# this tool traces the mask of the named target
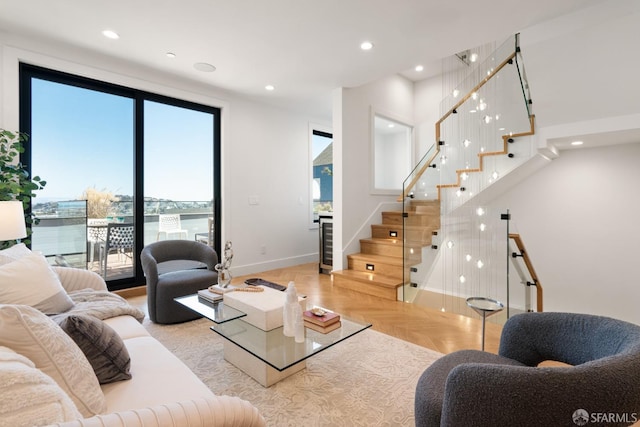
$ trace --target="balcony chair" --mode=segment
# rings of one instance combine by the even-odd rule
[[[546,313],[523,313],[511,317],[503,328],[498,355],[474,350],[462,350],[443,356],[424,371],[417,384],[415,398],[415,426],[525,426],[584,425],[599,420],[598,425],[617,426],[634,424],[640,413],[640,386],[637,380],[640,376],[640,326],[611,318],[594,315],[550,312]],[[547,360],[562,362],[571,366],[537,366]],[[603,423],[603,417],[610,421],[613,413],[615,421]]]
[[[109,254],[115,251],[120,256],[124,256],[126,262],[126,258],[132,259],[132,256],[134,244],[134,225],[130,223],[108,223],[106,230],[105,240],[99,243],[99,256],[103,278],[106,278],[107,272],[107,267]]]
[[[158,225],[157,240],[159,241],[162,234],[164,233],[165,239],[169,240],[171,235],[178,235],[180,239],[183,234],[185,239],[189,238],[188,237],[188,231],[181,228],[181,219],[179,214],[160,214],[158,220]]]
[[[88,255],[87,264],[92,265],[94,261],[95,249],[97,243],[98,247],[102,243],[106,241],[106,235],[108,223],[108,219],[96,218],[88,218],[87,221],[87,249]]]
[[[216,284],[218,275],[214,268],[218,261],[218,256],[214,249],[199,242],[186,240],[164,240],[149,244],[143,248],[140,257],[142,267],[146,280],[148,310],[151,321],[161,324],[181,323],[201,317],[194,312],[175,302],[173,298],[192,294],[211,285]]]
[[[208,217],[207,230],[209,230],[205,233],[195,233],[195,240],[199,242],[203,243],[209,246],[214,247],[214,217]]]

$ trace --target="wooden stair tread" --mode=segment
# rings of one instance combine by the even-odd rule
[[[402,297],[398,292],[404,281],[409,274],[410,268],[422,262],[423,248],[431,245],[432,237],[440,227],[440,200],[411,201],[405,216],[402,211],[382,211],[382,224],[371,224],[371,237],[360,239],[361,252],[347,255],[348,269],[332,272],[333,282],[336,287],[349,289],[354,291],[395,301]]]
[[[435,227],[420,225],[406,225],[403,227],[407,230],[416,230],[434,229],[434,230],[438,228],[439,227]],[[385,228],[394,229],[398,229],[402,227],[402,224],[372,224],[371,227]]]
[[[362,253],[354,253],[356,254],[351,254],[347,256],[353,258],[353,259],[369,261],[373,263],[381,263],[393,265],[402,266],[403,265],[403,261],[402,257],[396,257],[379,255]]]
[[[431,216],[434,214],[433,213],[426,211],[407,211],[406,213],[410,216]],[[403,212],[399,211],[383,211],[382,214],[385,215],[402,216]]]
[[[359,240],[361,241],[359,242],[365,242],[378,244],[383,245],[398,246],[396,245],[402,246],[402,240],[395,238],[364,238]]]
[[[394,247],[402,247],[403,243],[401,239],[391,238],[364,238],[360,240],[361,244],[366,243],[389,246]],[[404,243],[407,248],[414,247],[425,247],[430,245],[418,240],[406,240]]]
[[[345,277],[349,279],[372,284],[377,286],[389,288],[396,288],[402,285],[402,278],[397,278],[386,276],[381,275],[377,275],[374,273],[357,271],[353,270],[343,270],[331,272],[335,275],[340,275]]]
[[[430,205],[439,206],[441,202],[437,199],[413,199],[409,202],[412,206],[417,205]]]

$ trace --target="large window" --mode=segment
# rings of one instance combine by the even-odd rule
[[[202,240],[219,250],[220,200],[220,109],[210,107],[22,64],[21,69],[21,130],[31,136],[23,160],[34,175],[40,175],[47,183],[32,202],[31,209],[40,220],[32,235],[32,249],[41,251],[52,263],[91,269],[103,275],[112,290],[141,284],[143,279],[138,255],[144,245],[159,239],[178,238]],[[159,218],[169,214],[180,221],[181,233],[161,233]]]

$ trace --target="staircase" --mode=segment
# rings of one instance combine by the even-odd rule
[[[398,300],[399,288],[403,286],[410,276],[408,271],[412,266],[422,263],[422,248],[431,245],[432,233],[440,228],[440,204],[438,200],[417,200],[410,203],[406,219],[403,227],[403,211],[382,212],[382,224],[375,224],[371,226],[371,238],[360,239],[360,252],[347,256],[349,269],[332,272],[334,286],[349,289],[366,294],[380,297],[391,300]],[[403,251],[406,251],[407,264],[403,265]],[[403,239],[406,239],[405,246],[403,250]]]

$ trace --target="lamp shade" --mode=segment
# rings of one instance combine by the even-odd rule
[[[21,201],[0,201],[0,241],[5,241],[21,239],[27,237],[24,213]]]

